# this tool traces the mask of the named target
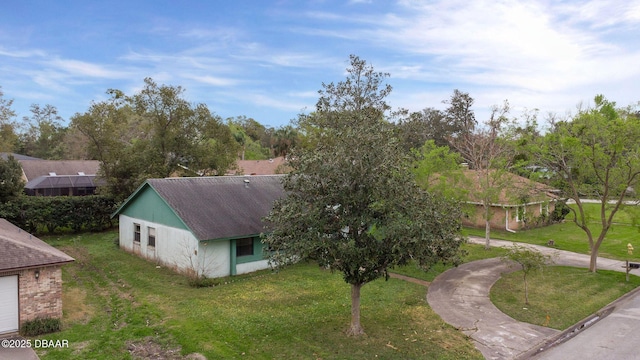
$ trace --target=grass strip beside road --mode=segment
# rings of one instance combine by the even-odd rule
[[[525,304],[523,272],[519,271],[504,274],[493,286],[490,293],[491,300],[498,309],[517,320],[560,330],[564,330],[593,314],[612,302],[640,285],[640,277],[631,275],[628,283],[625,279],[625,273],[612,271],[600,270],[596,273],[590,273],[587,269],[561,266],[550,266],[539,272],[529,274],[527,278],[529,289],[529,305]]]

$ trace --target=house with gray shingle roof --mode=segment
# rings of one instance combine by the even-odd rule
[[[46,160],[18,159],[23,171],[23,178],[25,181],[25,191],[27,195],[40,196],[65,196],[70,195],[75,196],[90,195],[94,194],[97,187],[103,184],[97,177],[97,175],[100,165],[99,161],[91,160]]]
[[[119,244],[122,249],[188,274],[213,278],[246,273],[267,268],[268,264],[263,255],[263,245],[259,238],[265,227],[262,218],[269,214],[275,200],[285,195],[281,181],[282,175],[266,175],[262,176],[231,176],[149,179],[130,196],[113,215],[119,217]]]
[[[62,283],[61,266],[75,260],[70,256],[28,233],[4,219],[0,219],[0,334],[17,332],[24,322],[40,318],[62,318]]]

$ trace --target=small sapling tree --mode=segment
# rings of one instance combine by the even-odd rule
[[[514,244],[503,257],[503,260],[515,262],[521,269],[523,273],[525,300],[525,304],[529,305],[528,292],[528,287],[527,278],[530,273],[542,270],[544,267],[552,262],[551,256],[543,254],[539,251],[532,248]]]

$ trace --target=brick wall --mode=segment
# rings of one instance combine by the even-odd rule
[[[60,266],[52,266],[36,269],[24,270],[19,273],[19,299],[20,327],[24,322],[33,320],[37,318],[62,318],[62,275]],[[40,273],[36,280],[36,272]]]

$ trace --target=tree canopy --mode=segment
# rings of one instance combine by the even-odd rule
[[[308,147],[299,147],[292,150],[289,163],[294,170],[283,179],[287,196],[276,202],[267,219],[270,230],[263,240],[268,245],[270,260],[274,266],[282,266],[301,260],[315,260],[319,265],[342,273],[345,282],[351,285],[352,320],[347,334],[358,335],[364,332],[360,322],[360,290],[363,285],[376,279],[388,277],[388,269],[414,261],[424,269],[439,261],[457,261],[460,254],[459,247],[463,241],[460,235],[460,209],[442,197],[426,192],[417,185],[410,169],[410,157],[402,148],[394,127],[384,119],[391,107],[384,101],[392,88],[384,82],[388,74],[375,72],[372,66],[356,56],[351,56],[347,79],[336,84],[323,84],[314,114],[300,116],[299,122],[308,130],[307,135],[313,138]]]
[[[18,161],[11,155],[9,155],[6,160],[0,157],[0,202],[4,203],[17,197],[23,193],[25,184],[22,178],[22,168]]]
[[[640,136],[640,120],[633,108],[621,109],[600,94],[595,99],[595,106],[581,111],[570,120],[554,122],[550,130],[545,136],[538,138],[536,143],[531,148],[532,156],[540,165],[546,168],[553,181],[554,185],[558,186],[565,196],[575,201],[578,210],[574,210],[574,223],[585,232],[589,243],[591,255],[590,271],[595,272],[597,268],[597,259],[599,248],[612,225],[615,215],[634,194],[629,190],[637,188],[640,178],[640,144],[637,140]],[[600,204],[599,220],[594,223],[585,215],[582,198],[598,199]]]
[[[75,115],[71,120],[71,126],[89,138],[91,154],[101,162],[101,175],[106,179],[110,193],[119,198],[127,197],[146,178],[165,177],[176,175],[218,175],[223,174],[234,165],[237,153],[237,145],[228,127],[203,104],[191,104],[181,97],[185,90],[178,86],[159,85],[147,77],[144,89],[130,97],[118,90],[110,90],[111,99],[92,104],[87,112]]]

